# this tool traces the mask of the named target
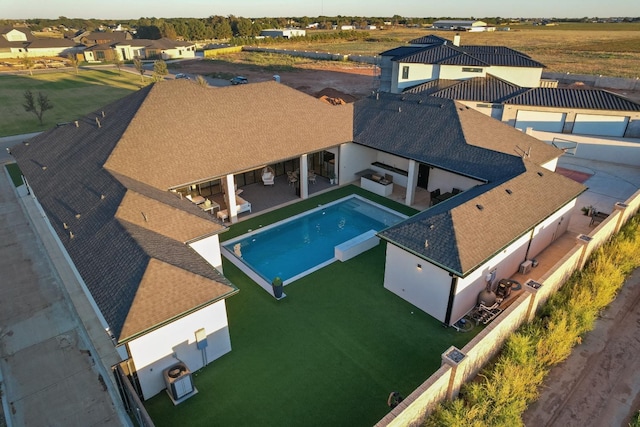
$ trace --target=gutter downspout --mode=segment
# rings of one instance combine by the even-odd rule
[[[448,326],[450,325],[453,305],[455,297],[457,290],[457,285],[459,277],[452,274],[450,274],[451,278],[450,290],[446,313],[444,323]]]

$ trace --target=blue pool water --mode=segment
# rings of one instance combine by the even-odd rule
[[[318,267],[334,260],[334,247],[370,230],[380,231],[403,220],[405,216],[356,196],[349,196],[294,217],[260,229],[224,243],[222,246],[269,283],[277,276],[284,281],[302,276],[306,272],[314,271]]]

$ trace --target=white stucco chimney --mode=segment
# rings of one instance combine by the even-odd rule
[[[460,36],[457,32],[454,37],[453,44],[456,46],[460,46]]]

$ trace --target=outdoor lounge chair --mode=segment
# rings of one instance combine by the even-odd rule
[[[315,184],[316,182],[316,175],[314,171],[309,171],[308,177],[308,181],[311,183]]]
[[[273,170],[269,167],[265,167],[262,171],[262,179],[263,183],[265,186],[270,185],[274,185],[275,178],[275,174]]]

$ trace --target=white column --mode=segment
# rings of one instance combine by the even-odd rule
[[[233,223],[237,222],[237,207],[235,189],[235,182],[233,174],[230,174],[225,177],[226,187],[226,198],[228,210],[229,221]]]
[[[300,194],[300,198],[304,199],[308,198],[308,161],[307,154],[303,154],[300,158],[300,174],[299,178]]]
[[[417,184],[419,165],[415,160],[410,160],[409,162],[407,183],[405,203],[407,206],[411,206],[414,202],[415,198],[415,193]]]

